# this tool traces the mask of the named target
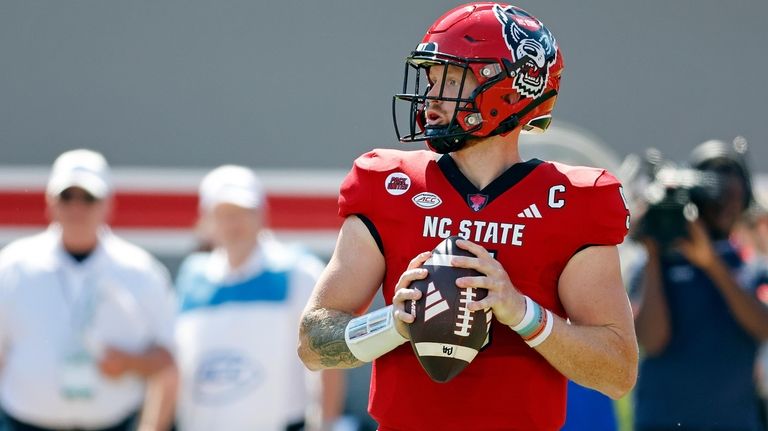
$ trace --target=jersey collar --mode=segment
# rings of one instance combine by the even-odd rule
[[[469,207],[475,211],[480,211],[497,197],[518,183],[544,161],[534,158],[527,161],[514,164],[481,190],[469,181],[460,170],[454,159],[448,154],[444,154],[436,161],[439,167],[452,187],[463,197]]]

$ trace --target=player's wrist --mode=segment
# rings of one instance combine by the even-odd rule
[[[518,308],[518,313],[519,317],[510,321],[506,324],[511,328],[520,325],[523,320],[526,316],[525,316],[527,308],[526,296],[521,294],[522,295],[518,295],[517,299],[515,300],[516,304],[516,308]]]
[[[359,360],[363,362],[369,362],[389,352],[408,340],[399,333],[396,324],[392,305],[391,305],[354,318],[348,323],[345,329],[345,341],[351,353]]]
[[[395,327],[399,335],[408,341],[409,337],[407,323],[404,322],[393,314],[395,325]]]
[[[534,301],[529,296],[524,296],[525,302],[525,313],[521,321],[515,325],[510,325],[510,328],[519,334],[530,347],[535,347],[541,344],[548,338],[552,331],[554,326],[554,316],[551,312]]]

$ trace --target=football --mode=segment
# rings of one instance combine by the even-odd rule
[[[481,275],[475,270],[450,266],[450,261],[453,256],[467,256],[474,257],[471,253],[458,247],[455,243],[460,237],[452,236],[441,242],[432,252],[432,256],[421,266],[430,272],[425,279],[412,282],[410,287],[422,291],[422,297],[416,301],[409,301],[405,304],[406,310],[415,316],[415,321],[408,326],[411,345],[421,365],[432,380],[442,383],[448,382],[469,365],[487,340],[492,316],[491,309],[470,312],[466,307],[467,303],[483,299],[487,294],[487,289],[456,287],[456,280],[461,277]]]

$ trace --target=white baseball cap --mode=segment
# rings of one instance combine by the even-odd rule
[[[102,199],[108,196],[112,191],[112,183],[109,165],[103,155],[95,151],[84,149],[78,149],[65,152],[54,161],[46,190],[47,194],[51,196],[56,196],[69,187],[80,187],[98,199]]]
[[[204,177],[199,187],[200,208],[204,211],[209,211],[219,204],[228,203],[244,208],[254,209],[262,206],[265,199],[264,190],[260,180],[252,170],[243,166],[229,165],[224,165],[213,170]]]

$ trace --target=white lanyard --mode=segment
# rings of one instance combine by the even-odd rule
[[[65,263],[56,270],[56,274],[61,293],[69,315],[71,327],[76,338],[81,340],[85,332],[91,324],[99,301],[100,292],[92,277],[88,273],[80,274],[72,274],[81,268],[73,269],[66,268],[67,263]],[[80,280],[72,280],[77,277]]]
[[[87,332],[92,323],[99,294],[97,287],[86,268],[67,268],[68,263],[64,262],[56,271],[61,292],[69,314],[69,318],[72,331],[72,339],[64,352],[59,379],[60,392],[63,397],[70,400],[84,399],[89,400],[96,394],[99,378],[99,374],[94,358],[101,356],[98,347],[91,338],[90,343]],[[73,281],[73,276],[78,279]],[[83,269],[83,273],[78,272]]]

